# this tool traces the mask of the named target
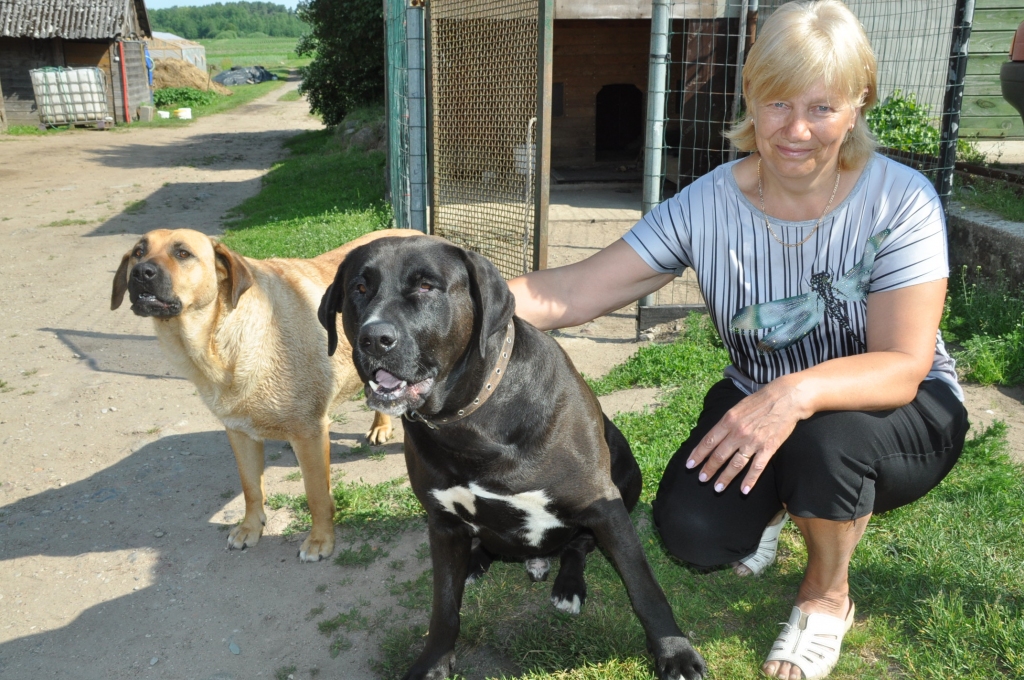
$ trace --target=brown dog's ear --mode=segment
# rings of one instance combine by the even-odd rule
[[[127,291],[128,285],[128,266],[131,254],[131,250],[124,256],[114,276],[112,289],[111,302],[111,310],[116,310],[122,304],[124,296]]]
[[[219,242],[214,244],[214,250],[216,258],[227,269],[227,277],[231,285],[232,297],[232,307],[237,307],[240,298],[253,284],[254,280],[251,270],[243,258]]]
[[[322,298],[317,312],[318,320],[328,333],[328,355],[332,357],[338,347],[337,315],[341,310],[344,299],[344,276],[343,272],[345,261],[343,261],[338,268],[334,282],[328,286]]]
[[[481,357],[485,359],[487,339],[493,334],[503,330],[515,312],[515,299],[508,287],[507,283],[495,265],[483,256],[473,251],[460,249],[469,275],[471,296],[473,300],[476,322],[479,326],[479,349]]]

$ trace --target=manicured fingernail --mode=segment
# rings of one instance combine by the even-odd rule
[[[750,488],[752,487],[748,486],[744,486],[743,488],[742,486],[742,492],[744,495],[749,494]]]
[[[699,481],[702,482],[706,482],[708,479],[707,473],[701,472],[699,475]]]
[[[725,488],[724,484],[720,483],[719,483],[715,485],[715,491],[718,492],[722,492]]]
[[[692,459],[688,459],[686,462],[686,467],[687,469],[691,469],[696,466],[696,461]]]

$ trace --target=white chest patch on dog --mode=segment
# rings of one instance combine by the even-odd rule
[[[467,486],[457,486],[442,490],[434,489],[430,493],[447,512],[460,516],[454,505],[459,504],[471,517],[477,514],[476,504],[477,498],[507,503],[523,514],[523,532],[526,543],[535,547],[539,546],[546,530],[565,526],[546,508],[551,501],[543,490],[530,491],[512,495],[501,495],[486,490],[472,482]]]

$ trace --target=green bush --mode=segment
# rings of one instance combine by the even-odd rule
[[[232,39],[236,39],[239,37],[236,31],[230,30],[226,30],[217,33],[214,37],[214,39],[223,40]]]
[[[163,88],[155,90],[153,95],[154,103],[157,107],[168,107],[172,106],[189,107],[207,106],[213,103],[217,97],[216,93],[209,91],[203,91],[187,87],[185,88]]]
[[[940,130],[932,124],[933,118],[928,107],[917,102],[915,93],[904,94],[899,90],[895,90],[886,99],[868,111],[865,117],[868,124],[881,146],[907,152],[935,156],[939,156]],[[969,162],[984,162],[984,157],[971,142],[958,138],[957,147],[957,159]]]
[[[297,16],[311,26],[311,32],[301,37],[295,50],[299,56],[312,56],[312,62],[302,69],[303,80],[299,92],[307,98],[312,112],[320,115],[327,126],[334,126],[341,122],[349,111],[361,105],[382,102],[385,88],[385,53],[383,11],[381,3],[362,0],[311,0],[299,4]]]

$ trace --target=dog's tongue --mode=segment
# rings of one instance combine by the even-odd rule
[[[402,381],[386,371],[380,368],[375,375],[375,381],[382,387],[386,389],[393,389],[399,385]]]

